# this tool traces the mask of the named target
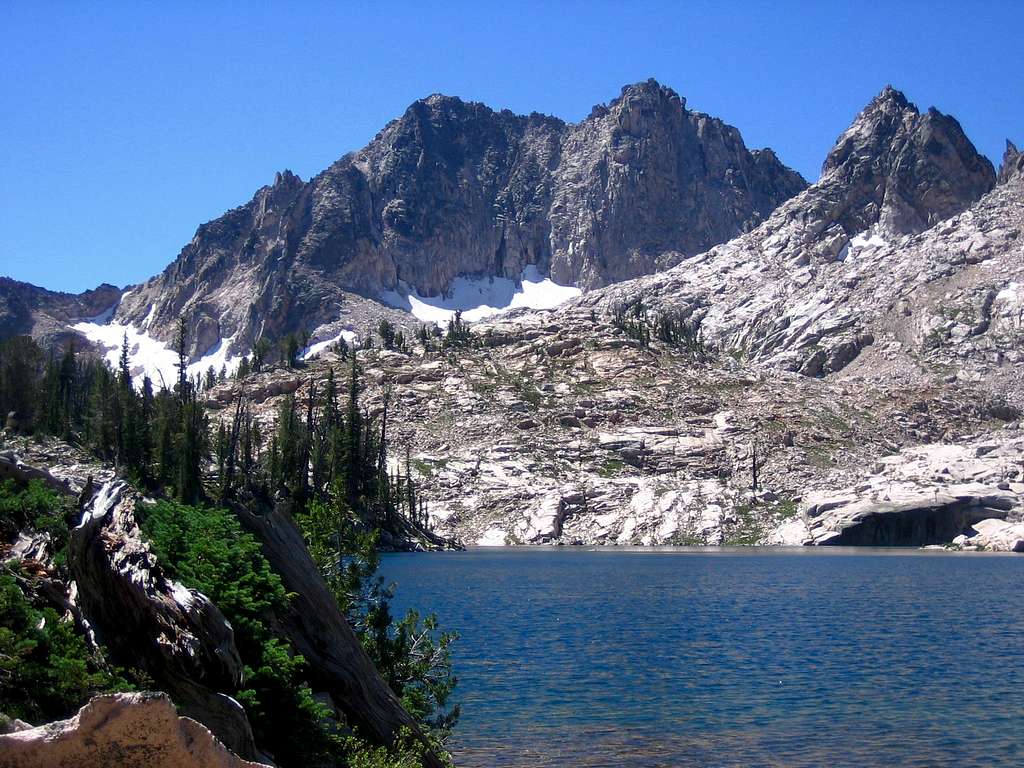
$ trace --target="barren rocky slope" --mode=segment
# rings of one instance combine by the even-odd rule
[[[525,266],[536,265],[558,282],[588,288],[654,271],[758,225],[776,206],[807,186],[801,177],[781,164],[770,150],[748,151],[737,130],[716,118],[686,109],[685,100],[652,80],[624,88],[620,96],[576,125],[538,114],[519,116],[438,94],[417,102],[382,130],[366,148],[346,156],[307,183],[286,171],[245,205],[202,227],[165,272],[130,292],[115,317],[168,341],[180,315],[190,319],[193,353],[200,356],[222,339],[230,339],[232,352],[248,352],[261,334],[273,341],[301,328],[312,332],[343,319],[362,330],[360,294],[375,298],[384,289],[415,290],[425,296],[439,295],[460,274],[519,278]]]
[[[897,92],[886,88],[839,139],[819,182],[782,206],[760,228],[660,273],[597,290],[556,311],[514,314],[474,326],[475,346],[443,352],[360,352],[360,358],[380,387],[389,387],[407,433],[396,437],[393,453],[400,456],[408,445],[438,528],[471,543],[946,543],[983,520],[1020,521],[1024,512],[1024,454],[1019,421],[1024,398],[1024,272],[1024,181],[1009,150],[998,187],[993,169],[973,151],[953,120],[932,110],[922,115]],[[279,371],[256,376],[246,385],[269,419],[277,394],[324,374],[329,355],[301,372]],[[1015,548],[1024,531],[1012,526],[996,536],[1002,548]],[[661,339],[655,327],[666,316],[677,322],[674,338]],[[226,404],[236,385],[228,384],[210,395]]]
[[[970,503],[987,516],[1019,520],[1024,509],[1024,448],[1017,405],[986,383],[952,381],[941,371],[922,370],[880,382],[874,375],[817,378],[745,364],[725,354],[705,363],[654,340],[646,349],[614,326],[609,318],[576,312],[526,314],[476,326],[483,347],[451,353],[365,351],[358,354],[373,386],[371,408],[381,408],[383,388],[390,388],[394,422],[404,426],[392,441],[392,453],[403,472],[406,449],[437,529],[470,544],[582,543],[633,544],[823,543],[805,527],[792,527],[822,495],[851,502],[849,487],[880,490],[879,502],[892,487],[885,474],[891,470],[933,502],[932,490],[977,480],[1001,501]],[[278,370],[251,376],[245,386],[263,420],[273,420],[281,395],[346,364],[329,353],[302,371]],[[982,457],[952,473],[945,470],[949,450]],[[920,461],[912,447],[932,443],[948,445],[929,462]],[[213,402],[230,403],[239,384],[227,383],[210,392]],[[880,543],[938,543],[912,534]]]

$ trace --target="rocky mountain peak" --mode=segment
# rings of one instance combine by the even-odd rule
[[[990,162],[977,151],[955,119],[931,107],[924,115],[897,90],[888,86],[870,102],[838,140],[823,164],[821,180],[837,184],[847,192],[847,204],[838,221],[849,235],[877,226],[893,234],[918,232],[962,210],[991,189],[995,183],[995,172]]]
[[[1006,141],[1006,148],[1003,156],[998,178],[998,183],[1001,184],[1008,182],[1013,178],[1024,178],[1024,155],[1009,138]]]
[[[653,78],[649,78],[648,80],[626,85],[622,88],[619,96],[609,103],[608,108],[614,110],[634,102],[644,102],[648,104],[656,104],[665,103],[685,109],[686,100],[670,87],[661,84]]]
[[[273,188],[293,189],[299,186],[303,183],[301,178],[288,169],[276,173]]]
[[[248,203],[203,226],[170,267],[124,300],[115,318],[168,342],[180,315],[188,318],[193,353],[200,357],[228,338],[232,354],[246,354],[261,335],[273,341],[288,333],[341,323],[360,332],[378,319],[347,309],[391,292],[438,296],[464,275],[519,279],[528,266],[549,274],[556,283],[587,289],[661,269],[757,226],[781,203],[806,187],[806,182],[770,152],[750,152],[736,129],[711,116],[687,110],[683,99],[669,87],[652,80],[625,86],[619,96],[576,125],[536,113],[526,116],[437,93],[413,103],[400,117],[388,123],[365,148],[344,156],[307,183],[285,171]]]

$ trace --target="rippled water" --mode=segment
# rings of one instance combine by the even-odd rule
[[[911,550],[685,550],[480,549],[462,553],[385,555],[383,573],[399,585],[396,606],[434,609],[444,627],[461,633],[455,656],[463,714],[453,743],[457,766],[464,768],[559,766],[1024,766],[1024,557],[934,553]]]

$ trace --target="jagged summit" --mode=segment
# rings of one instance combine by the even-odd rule
[[[655,101],[664,101],[678,105],[685,110],[686,104],[686,99],[678,94],[673,88],[659,83],[654,77],[649,79],[623,86],[619,96],[607,105],[610,109],[626,100],[640,98]]]
[[[850,127],[839,138],[823,164],[821,184],[839,185],[848,200],[844,210],[837,213],[838,221],[850,235],[877,225],[894,234],[917,232],[961,210],[993,187],[996,178],[991,163],[977,152],[955,119],[931,107],[924,115],[898,90],[889,85],[860,112]]]
[[[619,96],[576,125],[535,113],[525,117],[439,93],[414,102],[361,150],[346,155],[307,182],[284,172],[246,204],[203,226],[168,269],[133,292],[118,310],[116,319],[168,341],[179,317],[187,317],[197,357],[226,340],[236,354],[247,352],[261,335],[273,340],[299,330],[315,331],[333,323],[362,331],[377,310],[364,302],[388,291],[437,297],[462,274],[519,280],[527,267],[548,275],[558,284],[591,288],[661,269],[758,225],[781,203],[806,187],[806,182],[770,152],[748,150],[736,129],[711,116],[685,110],[685,101],[670,89],[652,80],[624,87]]]
[[[1010,139],[1006,139],[1006,147],[998,176],[998,183],[1003,184],[1015,178],[1018,179],[1024,177],[1024,153],[1020,152],[1015,144]]]
[[[713,344],[754,360],[809,375],[824,375],[842,370],[875,342],[880,317],[891,318],[906,310],[897,297],[912,293],[928,259],[935,258],[935,282],[954,265],[1004,254],[1017,238],[1009,223],[1021,216],[1020,199],[1008,193],[993,199],[995,175],[990,163],[976,151],[955,120],[933,109],[923,114],[900,93],[889,86],[868,105],[838,139],[817,182],[779,207],[762,226],[668,271],[608,287],[580,300],[584,305],[621,306],[642,297],[646,306],[680,312]],[[978,295],[1016,297],[1011,257],[1004,276],[991,272],[969,278],[984,284]],[[928,317],[903,333],[915,343],[942,321]],[[970,208],[976,214],[960,222],[941,224]],[[982,220],[988,229],[976,231]]]
[[[437,93],[415,103],[386,125],[364,149],[347,154],[308,182],[285,170],[247,203],[202,226],[166,271],[125,295],[113,321],[164,342],[172,340],[179,317],[187,321],[194,358],[213,357],[217,365],[251,351],[258,338],[274,342],[293,332],[310,331],[319,344],[346,332],[362,335],[384,315],[399,323],[409,318],[379,301],[386,296],[437,297],[464,275],[518,281],[526,274],[546,274],[554,283],[591,289],[683,265],[654,282],[671,286],[672,302],[690,305],[690,299],[712,293],[723,308],[745,300],[752,287],[723,277],[742,253],[743,274],[764,284],[767,272],[749,272],[755,262],[797,271],[841,259],[866,238],[884,241],[919,232],[967,208],[995,185],[992,164],[978,154],[955,119],[931,108],[923,114],[899,91],[889,85],[859,113],[826,158],[820,180],[810,187],[769,149],[749,151],[738,131],[715,117],[689,110],[678,93],[652,79],[624,86],[618,96],[575,125],[537,113],[523,116]],[[764,325],[787,322],[791,275],[781,275],[778,291],[753,327],[743,327],[745,311],[723,316],[722,333],[743,333],[759,357],[776,358],[785,351],[786,365],[808,373],[836,369],[869,342],[857,337],[835,354],[812,349],[794,352],[787,341],[763,341]],[[729,241],[727,265],[702,256],[706,269],[692,270],[693,258]],[[1011,151],[1003,169],[1017,167]]]

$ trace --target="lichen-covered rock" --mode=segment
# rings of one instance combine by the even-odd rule
[[[72,718],[36,727],[28,727],[0,737],[0,768],[269,768],[261,763],[248,762],[234,755],[203,725],[187,717],[179,717],[173,703],[165,694],[143,693],[123,693],[95,697]]]

